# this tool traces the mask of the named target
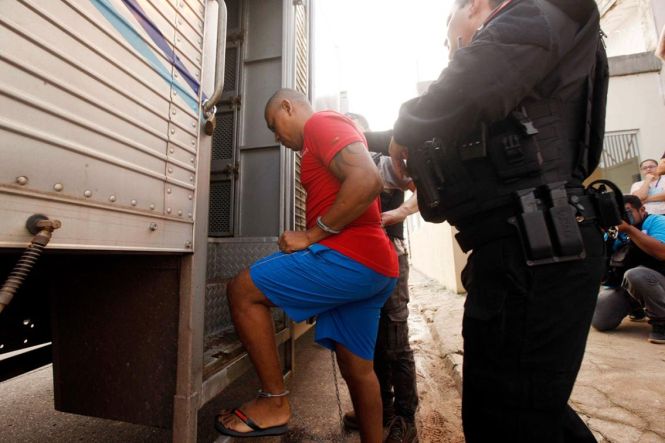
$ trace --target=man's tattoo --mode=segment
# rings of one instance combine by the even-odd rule
[[[352,159],[348,158],[350,156],[367,155],[367,151],[363,145],[359,143],[354,143],[347,146],[340,151],[334,156],[333,161],[335,168],[341,170],[344,166],[357,167],[359,166],[356,159]]]

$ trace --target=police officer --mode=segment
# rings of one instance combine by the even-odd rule
[[[448,221],[460,231],[457,238],[463,249],[473,251],[461,276],[468,293],[464,312],[463,422],[466,439],[469,443],[494,441],[533,442],[595,442],[592,433],[567,403],[582,360],[603,267],[603,240],[590,205],[578,203],[586,196],[581,184],[597,165],[602,145],[607,87],[607,61],[601,41],[598,10],[594,0],[455,0],[449,24],[450,63],[424,95],[403,104],[395,126],[391,154],[396,163],[406,160],[418,187],[419,207],[426,220]],[[417,155],[427,156],[431,174],[423,174]]]

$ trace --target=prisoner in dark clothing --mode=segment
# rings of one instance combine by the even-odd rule
[[[389,428],[385,443],[412,443],[418,441],[415,414],[418,404],[418,397],[414,356],[409,341],[408,316],[409,291],[408,286],[409,266],[407,250],[404,241],[404,219],[418,210],[414,195],[405,203],[405,189],[413,188],[412,180],[400,178],[394,169],[391,160],[387,155],[392,131],[364,132],[367,142],[382,179],[384,188],[380,196],[383,223],[388,236],[393,243],[398,256],[400,273],[397,285],[381,310],[374,360],[374,369],[379,381],[384,413],[384,424]],[[353,429],[358,426],[355,414],[347,413],[344,417],[344,426]],[[364,130],[369,129],[365,119],[361,115],[345,114]]]

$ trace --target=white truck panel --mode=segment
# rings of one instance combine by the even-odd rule
[[[63,225],[58,231],[58,249],[89,250],[174,252],[185,250],[190,251],[192,246],[188,232],[191,228],[191,224],[171,217],[152,217],[130,209],[111,212],[102,205],[42,194],[26,193],[22,189],[9,188],[3,190],[0,208],[0,219],[4,225],[12,230],[3,231],[0,247],[15,248],[24,247],[31,237],[24,228],[26,219],[34,213],[35,201],[39,201],[39,207],[42,212],[56,215]]]
[[[30,236],[24,228],[25,218],[37,212],[62,220],[63,225],[48,248],[154,251],[191,251],[195,216],[197,157],[200,136],[201,72],[203,59],[204,3],[198,0],[69,0],[53,1],[18,0],[3,1],[0,19],[0,220],[0,247],[24,247]]]

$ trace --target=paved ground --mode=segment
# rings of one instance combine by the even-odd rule
[[[579,411],[596,434],[600,442],[633,443],[665,442],[665,347],[646,342],[649,324],[626,321],[617,331],[610,333],[591,332],[586,355],[572,398],[572,405]],[[421,443],[463,443],[460,416],[460,401],[462,350],[461,325],[464,297],[449,292],[416,272],[412,272],[411,339],[416,356],[420,404],[417,416]],[[170,442],[170,431],[56,412],[52,406],[52,374],[49,366],[0,384],[0,442]],[[297,375],[289,382],[294,413],[290,432],[285,438],[259,440],[263,443],[290,442],[359,442],[357,434],[345,434],[340,427],[330,353],[314,344],[310,334],[299,342],[297,354]],[[219,408],[233,405],[253,395],[257,386],[254,375],[249,373],[199,412],[199,442],[224,442],[209,424]],[[345,385],[340,380],[340,400],[344,411],[351,409]]]
[[[107,442],[112,443],[171,442],[171,433],[165,430],[58,412],[53,409],[52,367],[48,366],[0,384],[0,442]],[[348,434],[341,430],[330,352],[314,344],[309,333],[298,342],[296,375],[289,382],[294,415],[290,425],[291,432],[282,438],[256,440],[244,439],[243,443],[258,441],[262,443],[291,442],[359,442],[358,433]],[[428,319],[413,304],[410,318],[411,340],[416,356],[420,404],[417,420],[422,443],[462,443],[459,393],[444,366],[445,361],[439,347],[431,338]],[[202,409],[199,414],[199,442],[227,442],[212,427],[214,416],[219,409],[236,405],[255,394],[257,386],[254,374],[249,373]],[[342,411],[351,410],[351,405],[345,385],[340,379],[339,388]],[[419,293],[413,293],[414,302],[418,299]]]
[[[592,330],[589,337],[585,358],[570,402],[586,421],[600,442],[623,443],[640,443],[665,442],[665,345],[656,345],[646,342],[650,326],[644,322],[631,322],[627,319],[615,332],[603,333]],[[414,305],[430,323],[434,340],[439,342],[446,364],[457,384],[461,389],[461,365],[463,357],[461,330],[464,296],[447,292],[432,281],[414,272],[411,279],[414,292],[419,293]]]
[[[59,412],[53,409],[52,369],[50,365],[0,384],[0,442],[98,442],[111,443],[168,442],[172,440],[171,433],[167,430]],[[290,442],[352,442],[359,441],[356,434],[345,435],[341,430],[332,369],[332,360],[330,352],[314,344],[309,333],[299,341],[297,356],[297,374],[288,385],[291,390],[294,416],[291,425],[291,432],[283,439],[243,439],[247,443],[258,441],[265,443],[285,441]],[[199,442],[230,441],[221,438],[212,425],[216,413],[222,408],[234,406],[256,394],[257,386],[255,374],[248,373],[202,409],[199,413]],[[340,381],[340,399],[344,410],[350,409],[350,402],[345,385]]]

